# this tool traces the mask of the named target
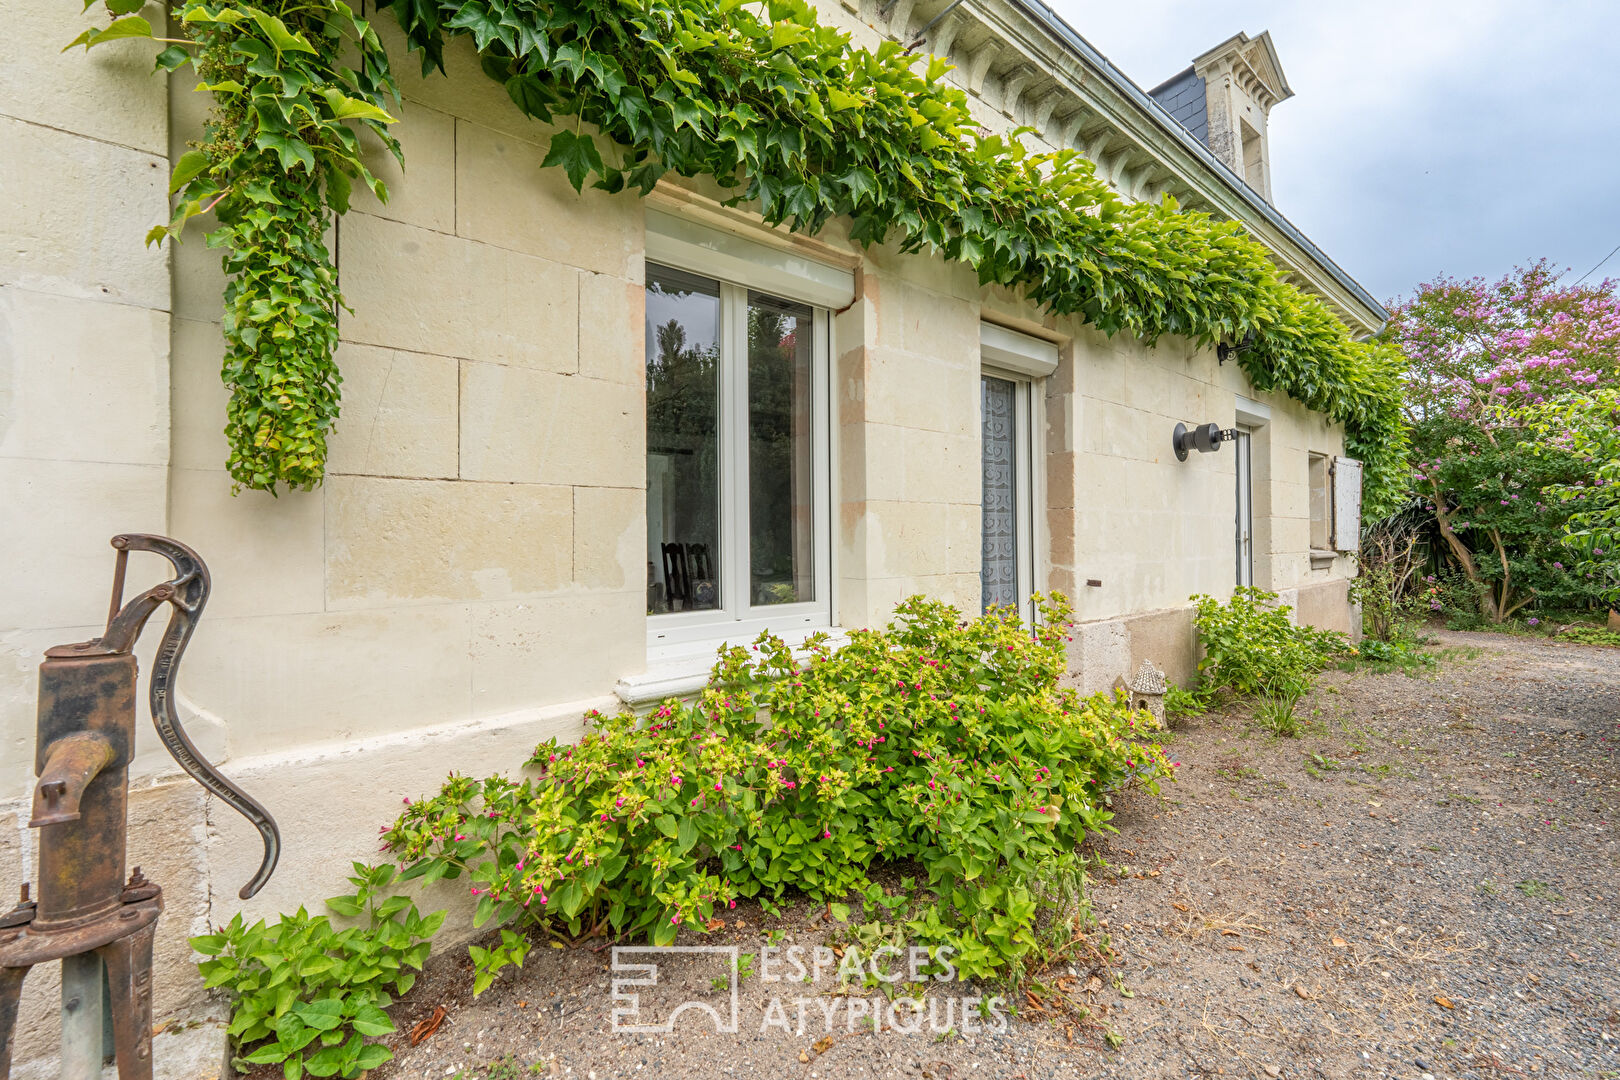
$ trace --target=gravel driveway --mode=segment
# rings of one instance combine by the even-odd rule
[[[559,1075],[584,1080],[626,1077],[919,1078],[1176,1077],[1620,1077],[1620,650],[1493,635],[1445,633],[1440,669],[1423,676],[1329,673],[1300,707],[1309,724],[1295,740],[1261,735],[1238,707],[1187,722],[1170,744],[1183,769],[1161,798],[1128,796],[1116,821],[1119,832],[1097,844],[1112,869],[1093,881],[1092,899],[1114,958],[1049,973],[1047,988],[999,1033],[972,1008],[913,1034],[869,1025],[871,1002],[831,994],[831,973],[817,984],[765,983],[758,968],[742,980],[738,1034],[715,1035],[709,1015],[682,1014],[672,1035],[613,1033],[608,958],[586,947],[536,948],[522,971],[471,1002],[464,959],[443,956],[395,1013],[402,1023],[396,1061],[374,1075],[381,1079]],[[767,944],[812,946],[829,938],[820,910],[801,905],[777,919],[740,906],[725,929],[693,943],[733,945],[757,956]],[[656,1022],[689,997],[727,1014],[724,970],[703,956],[663,970],[660,987],[643,989],[644,1016]],[[410,1048],[402,1030],[444,1008],[435,1033]],[[934,997],[974,993],[951,985]]]

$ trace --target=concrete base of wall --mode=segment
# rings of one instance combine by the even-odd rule
[[[226,1020],[211,1017],[188,1022],[170,1022],[152,1038],[153,1080],[219,1080],[237,1075],[230,1065]],[[12,1080],[58,1080],[60,1073],[58,1058],[39,1057],[13,1069]],[[108,1064],[100,1075],[100,1080],[119,1080],[116,1064]]]
[[[236,893],[258,867],[263,846],[252,825],[182,774],[137,779],[131,787],[129,861],[162,887],[165,904],[154,947],[154,1019],[177,1032],[195,1031],[223,1017],[222,1002],[203,988],[187,938],[229,921],[235,915],[272,922],[303,904],[313,914],[329,914],[321,898],[350,893],[351,861],[388,861],[377,844],[378,827],[392,823],[404,800],[434,794],[451,770],[477,776],[517,773],[536,745],[552,737],[571,743],[583,735],[582,715],[591,708],[617,712],[617,699],[602,698],[363,740],[335,741],[289,753],[225,761],[220,769],[260,801],[278,821],[283,851],[273,878],[253,900],[239,901]],[[24,986],[13,1075],[19,1078],[55,1077],[59,1042],[59,965],[47,964],[31,972]],[[0,895],[16,896],[21,872],[31,875],[36,852],[25,803],[0,804]],[[464,880],[412,891],[422,912],[450,908],[450,916],[433,944],[435,952],[455,950],[476,936],[471,925],[472,904]],[[196,1034],[177,1044],[160,1035],[153,1043],[159,1074],[189,1080],[218,1075],[223,1053],[213,1056]],[[162,1072],[165,1045],[182,1063],[173,1074]],[[205,1059],[212,1071],[191,1067]]]
[[[1119,679],[1130,677],[1144,659],[1153,661],[1178,687],[1196,684],[1199,650],[1191,605],[1077,624],[1068,647],[1069,668],[1067,681],[1085,694],[1111,691]],[[1340,578],[1279,593],[1279,601],[1292,607],[1295,622],[1348,634],[1354,641],[1360,638],[1360,614],[1348,601],[1348,583]]]

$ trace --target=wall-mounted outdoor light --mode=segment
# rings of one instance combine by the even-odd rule
[[[1250,329],[1240,341],[1234,344],[1219,343],[1216,350],[1219,365],[1223,365],[1229,359],[1234,359],[1253,348],[1256,341],[1256,336],[1254,331]]]
[[[1186,461],[1190,449],[1195,449],[1202,453],[1216,452],[1223,441],[1229,441],[1237,438],[1235,429],[1221,430],[1217,424],[1212,422],[1198,425],[1189,430],[1184,423],[1178,422],[1173,430],[1173,447],[1178,461]]]

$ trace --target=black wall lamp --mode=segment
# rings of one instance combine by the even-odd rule
[[[1234,359],[1253,348],[1256,342],[1256,336],[1254,331],[1250,329],[1237,344],[1229,344],[1224,342],[1218,343],[1216,351],[1219,365],[1223,365],[1229,359]]]
[[[1202,453],[1216,452],[1223,441],[1230,441],[1236,439],[1236,429],[1223,430],[1213,422],[1198,425],[1189,430],[1184,423],[1178,422],[1173,430],[1173,447],[1178,461],[1186,461],[1190,449],[1195,449]]]

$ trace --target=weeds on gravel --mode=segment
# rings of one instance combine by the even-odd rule
[[[1301,729],[1301,722],[1295,712],[1299,695],[1264,696],[1255,706],[1254,718],[1264,730],[1278,737],[1296,737]]]
[[[1616,633],[1603,628],[1587,626],[1570,629],[1559,635],[1559,640],[1591,645],[1614,647],[1620,647],[1620,633]]]
[[[1526,879],[1518,882],[1515,887],[1524,895],[1531,898],[1543,898],[1555,900],[1562,900],[1561,896],[1546,883],[1533,879]]]
[[[1037,954],[1044,868],[1076,848],[1088,832],[1109,827],[1111,792],[1135,783],[1154,791],[1172,767],[1151,737],[1148,713],[1131,711],[1122,698],[1085,697],[1060,686],[1070,608],[1062,597],[1040,602],[1041,620],[1032,634],[1009,608],[966,621],[950,606],[918,597],[902,603],[887,629],[852,631],[850,643],[835,651],[817,636],[798,657],[779,639],[763,634],[753,646],[723,649],[708,688],[696,702],[668,701],[649,717],[588,715],[591,730],[578,745],[543,744],[528,763],[536,775],[526,779],[451,777],[437,796],[408,806],[383,838],[405,865],[401,880],[466,878],[478,901],[473,924],[524,922],[556,935],[607,934],[670,943],[682,927],[705,933],[714,913],[742,896],[777,902],[791,889],[828,904],[868,885],[867,870],[882,862],[915,861],[926,871],[922,904],[904,921],[910,942],[953,949],[952,963],[964,977],[1002,977]]]
[[[1435,656],[1421,650],[1417,641],[1398,640],[1389,642],[1368,638],[1337,663],[1338,669],[1349,672],[1366,671],[1375,674],[1384,674],[1399,671],[1410,678],[1437,666]]]

